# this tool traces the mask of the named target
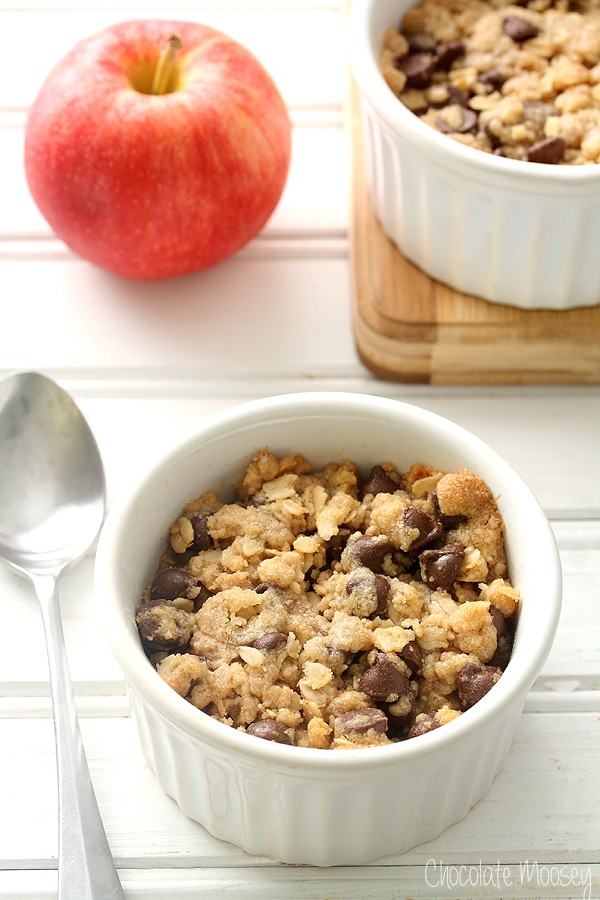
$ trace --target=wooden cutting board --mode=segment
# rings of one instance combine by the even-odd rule
[[[492,303],[460,293],[430,278],[406,259],[385,235],[373,214],[366,183],[360,115],[355,91],[351,87],[349,108],[352,145],[353,188],[351,234],[351,258],[353,278],[353,324],[356,347],[362,362],[378,376],[388,380],[440,384],[600,384],[600,306],[561,311],[527,310]]]

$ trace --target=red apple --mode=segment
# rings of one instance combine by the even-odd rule
[[[30,109],[25,136],[25,171],[32,196],[53,230],[76,254],[118,275],[141,280],[156,280],[207,268],[231,256],[259,232],[277,205],[284,187],[290,162],[291,129],[287,110],[275,85],[258,60],[245,47],[212,28],[193,23],[154,20],[123,22],[80,42],[51,72]]]

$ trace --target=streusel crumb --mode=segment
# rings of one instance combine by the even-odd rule
[[[470,470],[445,473],[419,462],[403,474],[387,461],[362,474],[352,460],[333,461],[318,471],[299,453],[278,458],[265,448],[252,459],[236,487],[236,501],[227,503],[211,491],[188,501],[171,528],[168,546],[136,615],[141,640],[160,677],[191,704],[225,724],[268,741],[319,749],[367,748],[410,739],[455,719],[492,689],[509,661],[520,596],[508,578],[502,518],[489,486]]]

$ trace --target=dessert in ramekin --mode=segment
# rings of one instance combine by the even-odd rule
[[[408,404],[366,395],[319,392],[275,397],[247,403],[206,419],[194,432],[166,454],[110,512],[100,538],[96,568],[97,593],[115,655],[123,670],[144,754],[164,791],[174,798],[184,812],[215,835],[254,853],[293,863],[332,865],[363,863],[431,839],[460,818],[487,792],[509,749],[526,695],[549,652],[557,625],[561,593],[560,565],[552,531],[534,496],[510,466],[480,440],[448,420]],[[500,677],[481,699],[439,727],[378,746],[363,746],[344,740],[340,749],[294,746],[273,736],[249,734],[200,710],[162,679],[149,660],[135,618],[168,540],[169,531],[187,500],[213,490],[232,500],[230,488],[243,474],[250,459],[265,447],[276,456],[303,453],[316,468],[335,460],[355,460],[364,478],[378,463],[389,462],[401,473],[418,460],[435,472],[470,471],[489,485],[503,520],[508,572],[520,599],[512,654]],[[239,663],[254,666],[258,649],[244,646]]]
[[[361,103],[366,156],[366,174],[374,210],[387,236],[398,246],[404,256],[432,277],[459,291],[491,301],[529,309],[563,309],[600,303],[600,168],[598,164],[562,164],[556,155],[532,153],[531,162],[493,154],[457,141],[443,131],[453,130],[452,115],[464,109],[460,119],[466,129],[475,123],[485,95],[454,97],[446,110],[426,113],[424,121],[398,98],[382,74],[381,54],[389,29],[401,30],[403,16],[416,5],[408,0],[367,0],[351,4],[348,21],[348,58]],[[507,16],[518,19],[519,7],[507,7]],[[431,97],[431,103],[445,105],[449,98]],[[500,79],[489,88],[501,93],[504,89]],[[441,131],[426,122],[441,120]],[[521,99],[525,105],[530,102],[525,94]]]

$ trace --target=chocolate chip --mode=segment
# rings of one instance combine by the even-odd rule
[[[557,164],[563,159],[566,146],[565,141],[559,137],[550,138],[544,139],[532,145],[528,152],[528,161],[532,162],[552,164]]]
[[[407,739],[413,738],[429,732],[439,727],[441,723],[437,721],[434,714],[423,714],[419,717],[419,721],[415,722],[410,729],[407,735]]]
[[[375,708],[366,708],[362,709],[351,710],[337,717],[335,721],[335,733],[347,736],[367,734],[371,730],[382,735],[387,731],[388,723],[387,717],[382,710]]]
[[[194,534],[194,540],[190,549],[196,552],[200,552],[214,548],[214,543],[208,530],[208,514],[200,516],[191,516],[190,521],[192,525]]]
[[[435,68],[436,58],[433,52],[415,52],[394,60],[394,66],[406,75],[406,86],[410,88],[423,88],[428,86]]]
[[[492,129],[491,122],[486,122],[483,130],[488,139],[493,150],[497,150],[501,146],[501,142],[500,138],[496,135]],[[491,121],[497,121],[496,119]]]
[[[495,652],[488,664],[504,670],[510,659],[514,639],[513,632],[511,625],[496,606],[490,605],[489,611],[495,628],[497,633],[497,647]]]
[[[464,708],[468,709],[484,697],[500,678],[502,673],[500,669],[494,666],[469,663],[457,674],[457,690],[460,701]]]
[[[326,548],[326,561],[328,566],[330,566],[335,562],[340,560],[343,551],[346,545],[350,533],[350,529],[341,527],[338,532],[338,534],[332,536],[327,543]]]
[[[283,723],[273,719],[263,719],[250,724],[246,729],[248,734],[270,741],[288,745],[292,744],[288,729]]]
[[[458,544],[448,544],[441,548],[425,550],[420,554],[419,559],[426,584],[433,589],[449,590],[457,578],[461,568],[464,555],[464,548]]]
[[[437,41],[430,35],[423,31],[417,31],[410,34],[406,34],[404,35],[407,41],[410,53],[423,52],[432,51],[436,49]]]
[[[379,653],[375,664],[362,675],[359,684],[359,689],[378,702],[395,703],[399,697],[407,693],[412,693],[409,679],[385,654]]]
[[[489,665],[496,667],[503,671],[505,670],[510,660],[512,654],[513,640],[512,633],[511,636],[499,638],[498,641],[496,650],[493,656],[488,662]]]
[[[273,585],[267,582],[261,582],[254,589],[256,594],[262,594],[269,590]]]
[[[507,80],[507,76],[503,71],[498,68],[491,68],[479,74],[478,79],[482,84],[495,90],[499,90]]]
[[[416,529],[419,533],[410,546],[408,552],[412,555],[416,555],[439,539],[443,533],[443,526],[440,522],[416,507],[410,507],[404,510],[403,517],[403,523],[407,528]]]
[[[503,18],[503,32],[514,41],[519,43],[532,38],[536,37],[539,31],[538,27],[530,21],[519,16],[509,15]]]
[[[379,571],[383,564],[384,557],[394,549],[394,545],[388,539],[364,535],[353,541],[349,548],[352,556],[357,562],[375,572]]]
[[[389,706],[385,707],[385,712],[388,719],[388,735],[391,737],[400,737],[405,736],[407,729],[410,725],[414,711],[415,700],[413,696],[412,703],[409,712],[405,715],[399,716],[392,713]]]
[[[186,613],[174,606],[170,602],[150,601],[139,608],[136,616],[136,620],[140,637],[153,651],[160,650],[173,650],[186,645],[190,639],[190,619]]]
[[[389,600],[391,592],[390,584],[386,577],[382,575],[372,575],[355,574],[350,577],[346,584],[346,593],[350,594],[357,589],[362,593],[367,595],[371,594],[376,602],[376,606],[370,616],[382,616],[387,613]]]
[[[490,603],[489,612],[496,631],[498,640],[510,633],[510,630],[506,619],[499,609]]]
[[[154,578],[150,590],[150,598],[153,600],[173,600],[179,598],[192,598],[196,596],[198,592],[198,588],[196,580],[187,570],[175,567],[171,567],[159,571]]]
[[[467,516],[459,514],[460,515],[447,515],[442,512],[439,505],[439,500],[436,492],[434,491],[428,496],[434,506],[435,516],[442,524],[447,529],[452,529],[466,522],[467,520]]]
[[[436,119],[436,124],[440,132],[448,134],[455,133],[465,134],[473,130],[477,125],[478,119],[478,115],[473,109],[460,107],[455,104],[456,108],[460,110],[460,114],[455,121],[450,122],[449,120],[439,117]]]
[[[437,50],[436,54],[435,69],[445,71],[450,69],[451,65],[464,54],[465,50],[464,44],[459,41],[452,41],[440,45]]]
[[[283,644],[287,643],[287,635],[280,632],[270,632],[259,636],[252,642],[251,646],[256,649],[265,652],[275,649]]]
[[[416,641],[414,640],[405,645],[398,655],[408,666],[410,668],[413,675],[421,671],[423,663],[423,659],[421,651]]]
[[[381,466],[376,466],[372,468],[370,475],[361,486],[361,492],[363,496],[366,494],[393,493],[399,489],[399,485],[395,482]]]
[[[440,108],[447,105],[454,104],[467,108],[470,96],[468,91],[455,85],[449,84],[441,84],[435,88],[435,96],[432,88],[429,98],[432,108]],[[442,100],[437,100],[441,93],[446,98]]]
[[[382,616],[387,613],[391,590],[389,582],[385,576],[377,574],[375,577],[375,585],[377,600],[377,607],[374,615],[378,616]]]

